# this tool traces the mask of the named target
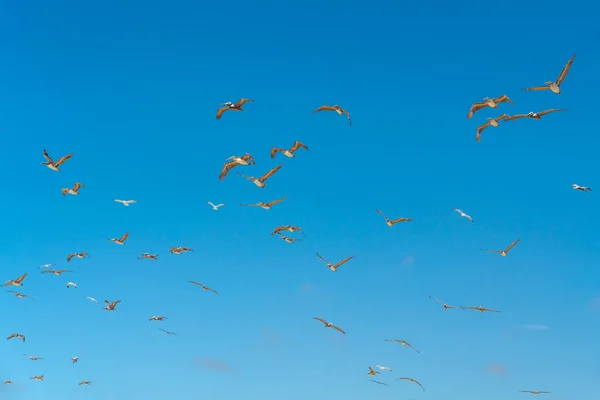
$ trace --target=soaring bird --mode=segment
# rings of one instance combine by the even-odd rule
[[[40,376],[33,376],[29,378],[32,380],[42,381],[44,380],[44,376],[42,375],[38,375]]]
[[[284,235],[279,232],[277,232],[277,235],[279,235],[281,240],[285,241],[288,243],[293,243],[297,241],[302,241],[302,239],[298,238],[292,238]]]
[[[254,184],[260,188],[264,188],[266,185],[266,180],[270,178],[272,176],[283,167],[280,165],[270,170],[262,176],[258,178],[257,178],[253,176],[249,177],[244,175],[237,172],[238,176],[239,176],[254,183]]]
[[[245,110],[241,107],[245,104],[249,102],[254,102],[254,100],[249,99],[245,98],[241,98],[238,102],[234,103],[230,102],[228,102],[221,104],[222,108],[219,108],[216,114],[216,119],[221,119],[222,116],[224,112],[231,110],[236,111],[243,111]]]
[[[149,318],[149,321],[162,321],[168,318],[164,316],[153,316]]]
[[[93,302],[98,303],[98,302],[95,298],[87,296],[84,298],[88,299]]]
[[[481,134],[483,130],[490,126],[497,127],[499,126],[499,122],[502,120],[509,118],[509,114],[502,114],[496,118],[492,118],[488,117],[487,120],[489,121],[481,125],[477,128],[476,135],[476,141],[480,143],[480,140]]]
[[[316,113],[322,111],[335,111],[340,115],[346,114],[350,126],[352,126],[352,124],[351,117],[349,112],[343,109],[338,105],[337,104],[332,106],[326,105],[324,105],[313,111],[313,113]]]
[[[84,385],[86,386],[91,384],[91,381],[81,381],[77,384],[79,385],[82,386],[80,385]]]
[[[114,199],[114,201],[122,204],[127,207],[131,206],[129,205],[135,203],[139,202],[137,201],[139,200],[126,200]]]
[[[521,390],[518,392],[528,393],[532,394],[538,396],[536,395],[543,394],[548,394],[552,392],[544,391],[537,391],[525,390]]]
[[[67,282],[66,287],[68,288],[72,287],[77,288],[77,284],[74,282]]]
[[[454,208],[453,209],[453,210],[460,214],[461,217],[464,217],[468,219],[472,222],[474,222],[474,221],[470,216],[466,214],[462,211],[460,209]]]
[[[77,363],[79,359],[79,357],[78,357],[74,356],[76,357],[71,357],[72,364],[73,363]]]
[[[110,302],[107,300],[106,300],[103,302],[107,305],[102,309],[110,311],[114,311],[116,306],[122,301],[118,300],[115,301],[111,302]]]
[[[371,379],[370,381],[380,385],[382,385],[389,386],[386,383]]]
[[[376,212],[383,216],[385,220],[387,225],[391,227],[395,224],[397,223],[404,222],[410,222],[413,220],[410,218],[399,218],[392,220],[389,219],[383,212],[378,209],[377,208]]]
[[[220,207],[227,205],[222,203],[217,205],[216,205],[211,202],[207,202],[209,201],[205,202],[213,208],[213,210],[218,211],[219,207]]]
[[[158,329],[162,331],[166,333],[164,334],[171,335],[177,335],[176,333],[165,330],[165,329],[160,328]]]
[[[150,259],[157,260],[159,256],[158,254],[157,254],[144,253],[140,255],[141,256],[137,258],[139,259]]]
[[[67,262],[70,262],[73,257],[81,259],[86,258],[88,254],[87,252],[82,252],[80,253],[73,253],[69,254],[67,258]]]
[[[369,368],[369,372],[367,374],[371,376],[375,376],[375,375],[379,374],[379,372],[375,370],[374,371],[371,367],[367,367]]]
[[[354,256],[351,256],[344,259],[335,264],[330,263],[317,253],[316,254],[327,266],[331,271],[336,272],[339,267],[354,258]]]
[[[198,282],[189,280],[191,281],[188,282],[191,283],[195,285],[199,286],[205,291],[211,291],[218,295],[219,295],[219,293],[213,289],[202,284]]]
[[[40,266],[39,268],[41,269],[45,268],[49,268],[56,265],[57,264],[52,264],[48,263],[50,264],[45,264]]]
[[[576,56],[575,53],[563,68],[560,73],[558,77],[555,82],[549,81],[545,82],[544,86],[540,86],[527,88],[521,90],[528,91],[550,90],[556,94],[561,94],[560,86],[566,77],[574,60]]]
[[[282,231],[288,231],[291,233],[298,231],[303,233],[303,232],[302,228],[298,226],[286,225],[281,225],[274,229],[274,230],[271,234],[272,236]]]
[[[34,361],[41,360],[45,359],[41,357],[32,356],[28,354],[24,353],[22,354],[26,356],[31,360]]]
[[[4,287],[9,286],[15,286],[20,287],[24,285],[22,283],[26,276],[29,274],[25,273],[24,274],[13,280],[9,280],[3,284]]]
[[[34,299],[30,296],[26,294],[21,293],[16,291],[10,290],[9,290],[6,292],[13,293],[14,296],[22,299],[25,298],[29,298],[33,300]]]
[[[55,171],[60,172],[60,165],[70,158],[75,154],[73,153],[69,154],[62,157],[57,161],[55,163],[52,159],[48,154],[46,150],[44,148],[43,153],[43,155],[47,161],[40,163]]]
[[[171,247],[169,251],[170,253],[174,254],[179,255],[183,253],[189,252],[193,252],[194,250],[190,248],[187,248],[180,246],[176,247]]]
[[[428,297],[433,300],[443,306],[444,309],[457,309],[460,307],[449,305],[439,300],[438,299],[431,296]]]
[[[244,154],[242,157],[234,155],[226,159],[226,163],[223,166],[218,179],[222,180],[226,177],[229,171],[233,168],[239,165],[244,165],[246,166],[250,165],[254,165],[255,163],[254,157],[248,153]]]
[[[415,352],[420,353],[419,350],[418,350],[409,343],[407,341],[403,340],[390,340],[386,339],[385,341],[391,342],[395,342],[399,343],[403,346],[406,346],[412,348]]]
[[[517,114],[506,118],[506,121],[514,120],[522,118],[530,118],[536,120],[541,120],[544,115],[555,112],[564,112],[568,110],[562,109],[550,109],[545,111],[537,112],[531,112],[524,114]]]
[[[5,383],[3,384],[7,385],[11,385],[14,383],[10,380],[7,380],[3,382]]]
[[[383,366],[379,365],[376,365],[375,367],[381,370],[387,370],[391,372],[393,372],[390,367]]]
[[[424,392],[425,390],[421,383],[414,379],[405,377],[400,377],[402,378],[398,378],[398,380],[407,380],[412,383],[419,385],[422,389]]]
[[[25,335],[16,333],[12,333],[14,334],[10,334],[7,338],[7,340],[13,339],[14,338],[22,340],[24,343],[26,340],[26,339]]]
[[[75,182],[73,187],[71,188],[65,188],[61,189],[62,195],[65,196],[66,196],[67,193],[73,195],[77,195],[79,194],[79,190],[81,187],[85,187],[86,186],[78,182]]]
[[[49,269],[41,272],[42,274],[46,274],[46,273],[58,276],[62,275],[64,273],[68,273],[73,271],[64,269],[58,270]]]
[[[505,249],[503,250],[495,250],[479,249],[482,251],[489,252],[493,252],[498,253],[502,256],[506,257],[508,253],[520,240],[521,239],[517,239]]]
[[[572,184],[572,188],[575,190],[578,190],[584,192],[592,191],[592,188],[588,187],[580,186],[576,184]]]
[[[321,318],[316,317],[312,318],[321,322],[325,325],[325,328],[332,328],[337,330],[344,334],[345,334],[345,331],[338,327],[339,326],[334,325],[330,322],[328,322]]]
[[[502,95],[496,98],[491,98],[487,97],[483,100],[485,101],[473,103],[467,116],[467,119],[471,119],[475,112],[485,107],[496,108],[498,107],[499,103],[507,102],[512,105],[513,103],[509,97],[505,95]]]
[[[111,238],[107,240],[123,246],[129,235],[129,233],[127,232],[120,238]]]
[[[251,204],[240,204],[240,206],[259,207],[263,208],[263,209],[267,210],[271,209],[274,205],[279,203],[283,201],[287,198],[287,196],[270,202],[262,202]]]
[[[501,311],[491,309],[480,306],[474,307],[476,306],[463,306],[462,309],[470,309],[477,310],[480,312],[486,312],[484,311],[500,313]]]
[[[298,149],[303,148],[307,150],[309,150],[307,146],[302,143],[298,141],[295,141],[290,149],[278,148],[272,148],[270,155],[271,158],[274,158],[278,152],[280,152],[284,155],[290,158],[295,158],[295,154],[294,154]]]

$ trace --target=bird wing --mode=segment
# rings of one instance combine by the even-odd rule
[[[557,86],[560,86],[562,82],[566,77],[574,60],[576,55],[573,55],[569,60],[565,66],[564,66],[555,83],[556,83]]]
[[[539,86],[526,88],[522,88],[523,91],[535,91],[548,90],[550,89],[549,85],[545,85],[543,86]]]
[[[504,94],[500,96],[494,99],[493,98],[494,102],[498,103],[507,102],[511,104],[511,105],[513,104],[512,100],[506,95]]]
[[[69,261],[77,254],[69,254],[67,258],[67,262],[71,262]]]
[[[66,188],[62,188],[61,191],[63,196],[66,196],[68,189]]]
[[[254,100],[249,99],[245,98],[241,98],[238,102],[233,105],[236,107],[240,107],[249,102],[254,102]]]
[[[111,305],[113,308],[122,301],[118,300],[117,301],[113,301],[111,304]]]
[[[219,177],[220,180],[223,180],[231,169],[239,165],[239,163],[235,161],[231,161],[224,164],[220,174]]]
[[[528,117],[530,115],[526,114],[515,114],[515,115],[507,117],[506,120],[506,121],[519,119],[520,118]]]
[[[277,152],[281,152],[285,150],[284,149],[276,148],[272,148],[270,153],[270,157],[273,158],[274,158]]]
[[[533,391],[527,390],[521,390],[518,392],[529,393],[535,393]]]
[[[204,290],[208,290],[213,292],[217,294],[218,295],[220,294],[215,290],[209,287],[205,287],[207,288]]]
[[[486,102],[476,102],[478,103],[473,103],[467,116],[467,119],[471,119],[474,113],[479,110],[488,106]]]
[[[518,239],[516,240],[503,251],[507,252],[510,251],[520,240],[521,239]]]
[[[337,109],[336,107],[327,105],[324,105],[313,111],[314,113],[322,111],[336,111]]]
[[[302,143],[298,141],[295,141],[291,148],[288,150],[293,153],[293,152],[297,151],[301,147],[307,150],[308,150],[308,147]]]
[[[223,113],[231,109],[229,107],[219,108],[216,114],[216,119],[221,119]]]
[[[352,122],[350,113],[347,111],[343,110],[344,112],[347,116],[348,121],[350,126],[352,126]]]
[[[410,222],[413,220],[410,218],[401,217],[394,220],[390,221],[393,225],[394,224],[402,222]]]
[[[53,163],[53,162],[52,158],[48,155],[47,151],[44,148],[43,153],[43,155],[49,163]]]
[[[502,252],[500,250],[484,249],[480,249],[481,251],[488,252],[494,252],[498,253]]]
[[[550,109],[548,110],[543,111],[536,113],[540,116],[546,115],[547,114],[555,112],[564,112],[568,110],[560,109]]]
[[[251,164],[255,164],[255,160],[253,156],[247,153],[244,156],[240,157],[242,159],[251,163]]]
[[[339,327],[335,325],[331,325],[331,328],[333,328],[339,331],[344,334],[345,334],[345,331],[340,328]]]
[[[74,155],[74,153],[72,153],[67,155],[66,155],[60,158],[55,164],[57,166],[61,165],[63,163]]]
[[[261,177],[260,176],[259,181],[264,183],[265,181],[273,175],[280,169],[282,168],[282,165],[280,165],[272,169],[265,174]]]
[[[288,197],[284,197],[270,202],[268,203],[267,204],[268,206],[272,206],[285,200]]]
[[[215,207],[215,205],[211,202],[207,201],[206,203],[212,206],[213,207]]]
[[[442,305],[446,304],[444,303],[438,299],[431,296],[428,297],[441,305]]]
[[[326,325],[329,323],[323,319],[318,317],[316,317],[312,318],[321,322]]]
[[[490,126],[490,124],[492,123],[488,122],[481,125],[477,128],[476,135],[476,141],[478,142],[480,141],[480,137],[483,130]]]
[[[418,385],[424,390],[425,390],[423,386],[420,382],[413,379],[412,381]]]
[[[119,241],[123,242],[128,238],[129,234],[128,232],[124,234],[119,240]]]
[[[10,334],[7,338],[7,340],[11,339],[18,336],[18,334]]]
[[[389,219],[387,217],[381,210],[377,209],[376,208],[376,212],[383,216],[387,223],[388,220],[389,222]]]
[[[504,113],[500,115],[495,118],[494,117],[494,121],[498,122],[504,119],[510,118],[509,117],[509,115]]]
[[[280,231],[288,229],[287,228],[287,226],[279,226],[275,228],[271,234],[271,236],[272,236],[279,233]]]
[[[75,182],[73,189],[73,191],[77,192],[80,188],[86,186],[78,182]]]
[[[26,278],[27,274],[28,273],[25,273],[19,277],[15,280],[15,283],[20,283]]]
[[[347,262],[353,258],[354,258],[354,256],[350,256],[340,261],[332,267],[335,269],[339,268],[339,267]]]
[[[51,269],[47,269],[49,270],[45,270],[41,272],[42,274],[47,273],[55,273],[58,271]]]
[[[317,253],[316,254],[323,262],[329,266],[330,265],[331,265],[328,261],[321,256],[319,255],[321,254]]]
[[[187,282],[200,286],[202,286],[201,284],[195,281],[191,281],[191,280]]]

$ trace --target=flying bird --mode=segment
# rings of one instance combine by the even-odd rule
[[[67,258],[67,262],[70,262],[73,257],[77,258],[82,259],[86,258],[88,254],[87,252],[83,252],[79,253],[73,253],[69,254]]]
[[[280,236],[280,240],[286,241],[288,243],[293,243],[297,241],[302,241],[302,239],[298,238],[294,238],[288,237],[284,235],[279,232],[276,233]]]
[[[68,194],[74,195],[78,195],[79,194],[79,190],[81,187],[85,187],[86,186],[78,182],[75,182],[74,186],[71,188],[63,188],[61,189],[63,197],[64,196],[66,196]]]
[[[476,141],[480,143],[481,132],[482,134],[483,130],[490,126],[497,127],[499,126],[499,122],[502,120],[509,118],[509,115],[505,114],[501,114],[501,115],[495,118],[491,118],[489,117],[486,119],[489,121],[479,126],[478,127],[476,133]]]
[[[372,378],[370,381],[380,385],[383,385],[388,386],[387,384],[376,380],[372,380]]]
[[[116,306],[122,301],[119,300],[111,302],[110,303],[107,299],[103,302],[107,305],[102,309],[110,311],[114,311]]]
[[[162,321],[168,318],[164,316],[153,316],[149,318],[149,321]]]
[[[45,359],[41,357],[32,356],[28,354],[24,353],[22,354],[26,356],[31,360],[34,361],[41,360]]]
[[[297,232],[298,231],[303,233],[303,232],[302,228],[298,226],[286,225],[281,225],[274,229],[274,230],[271,234],[272,236],[281,232],[282,231],[288,231],[291,233]]]
[[[87,296],[85,298],[90,300],[91,301],[96,302],[94,303],[98,303],[98,302],[95,298]]]
[[[54,275],[59,276],[64,273],[68,273],[73,271],[64,269],[58,270],[49,269],[41,272],[43,274],[50,274]]]
[[[451,309],[458,308],[460,307],[449,305],[445,304],[447,303],[442,302],[436,298],[429,296],[429,298],[440,304],[445,308],[443,309]]]
[[[467,119],[471,119],[475,112],[485,107],[496,108],[498,107],[500,103],[507,102],[512,105],[513,103],[509,97],[505,95],[502,95],[496,98],[491,98],[487,97],[483,99],[485,101],[473,103],[467,116]]]
[[[22,340],[24,342],[26,341],[26,337],[22,334],[14,333],[12,334],[10,334],[7,338],[7,340],[13,339],[14,338]]]
[[[472,222],[474,222],[474,221],[471,216],[470,216],[466,214],[462,211],[460,209],[454,208],[452,209],[461,215],[460,216],[468,219]]]
[[[375,366],[375,367],[381,370],[387,370],[391,372],[392,372],[391,368],[389,367],[382,366],[378,365]]]
[[[332,328],[337,330],[344,334],[345,334],[345,331],[338,327],[339,326],[334,325],[330,322],[328,322],[321,318],[316,317],[312,318],[321,322],[325,325],[325,328]]]
[[[273,148],[271,149],[270,158],[274,158],[278,152],[280,152],[284,155],[290,158],[295,158],[295,154],[294,154],[298,149],[303,148],[307,150],[309,150],[307,146],[302,143],[298,141],[295,141],[290,149],[278,148]]]
[[[114,199],[114,201],[122,204],[127,207],[131,206],[129,205],[135,203],[139,202],[137,201],[139,200],[126,200]]]
[[[111,238],[107,240],[123,246],[129,235],[129,233],[127,232],[120,238]]]
[[[576,184],[572,184],[572,188],[575,190],[578,190],[584,192],[592,191],[593,190],[589,187],[580,186]]]
[[[166,333],[164,334],[171,335],[177,335],[176,333],[165,330],[165,329],[160,328],[158,329],[162,331]]]
[[[354,256],[351,256],[344,259],[335,264],[330,263],[317,253],[316,254],[327,266],[331,271],[336,272],[339,267],[354,258]]]
[[[184,253],[189,252],[193,252],[194,250],[190,248],[187,248],[179,246],[177,247],[171,247],[169,251],[170,253],[178,255]]]
[[[9,290],[6,292],[13,293],[14,296],[19,298],[21,299],[25,298],[29,298],[33,300],[34,299],[30,296],[26,294],[21,293],[16,291],[10,290]]]
[[[9,280],[3,284],[4,287],[9,286],[15,286],[20,287],[24,285],[22,283],[26,276],[29,274],[25,273],[24,274],[13,280]]]
[[[10,380],[7,380],[3,383],[6,385],[11,385],[14,383]]]
[[[477,310],[480,312],[486,312],[484,311],[500,313],[501,311],[491,309],[480,306],[477,307],[473,306],[463,306],[462,309],[472,309]]]
[[[70,158],[75,154],[73,153],[69,154],[62,157],[57,161],[55,163],[52,159],[48,154],[46,150],[44,148],[43,153],[43,155],[46,160],[47,161],[40,163],[55,171],[60,172],[60,165]]]
[[[157,254],[144,253],[140,255],[141,256],[137,258],[139,259],[150,259],[157,260],[159,256],[158,254]]]
[[[403,340],[390,340],[386,339],[385,341],[391,342],[395,342],[399,343],[403,346],[406,346],[412,348],[415,352],[420,353],[420,351],[418,350],[409,343],[407,341]]]
[[[480,249],[481,251],[488,252],[493,252],[498,253],[502,256],[506,257],[508,253],[520,240],[521,239],[517,239],[505,249],[503,250],[494,250]]]
[[[243,165],[247,166],[250,165],[254,165],[255,163],[254,157],[248,153],[247,153],[241,157],[234,155],[226,159],[226,163],[223,166],[218,179],[222,180],[225,178],[231,169],[239,165]]]
[[[188,282],[201,287],[204,291],[211,291],[218,295],[219,295],[219,293],[213,289],[195,281],[190,281],[192,280],[188,281]]]
[[[517,114],[506,118],[506,121],[519,119],[522,118],[530,118],[536,120],[541,120],[544,115],[555,112],[564,112],[568,110],[562,109],[550,109],[545,111],[537,112],[531,112],[524,114]]]
[[[560,94],[561,92],[560,87],[562,83],[568,74],[569,71],[574,60],[576,55],[574,54],[563,68],[560,73],[558,77],[555,82],[548,81],[542,86],[533,87],[521,89],[527,91],[552,90],[551,91],[556,94]]]
[[[257,186],[260,188],[264,188],[266,185],[266,180],[270,178],[272,176],[283,167],[280,165],[270,170],[262,176],[258,178],[257,178],[253,176],[249,177],[237,172],[237,175],[243,178],[252,182]]]
[[[77,288],[77,284],[74,282],[67,282],[66,287],[68,288],[72,287]]]
[[[220,105],[225,107],[223,107],[218,109],[216,115],[216,119],[219,120],[225,112],[230,110],[237,111],[243,111],[245,110],[241,107],[245,104],[249,102],[254,102],[254,100],[249,99],[245,98],[241,98],[238,102],[234,103],[230,102],[227,102]]]
[[[367,374],[371,376],[375,376],[375,375],[379,374],[379,372],[374,370],[370,367],[367,368],[369,368],[369,372]]]
[[[49,268],[56,265],[54,264],[43,264],[45,265],[42,265],[38,268],[42,269],[45,268]]]
[[[225,206],[227,204],[220,204],[216,205],[211,202],[209,202],[207,201],[206,203],[211,206],[212,206],[213,210],[218,211],[219,207]]]
[[[337,104],[332,106],[326,105],[324,105],[313,111],[313,113],[316,113],[322,111],[335,111],[340,115],[346,114],[350,126],[352,126],[352,124],[351,117],[349,112],[343,109],[338,105]]]
[[[42,381],[44,380],[44,376],[42,375],[38,376],[33,376],[29,378],[32,380]]]
[[[81,381],[77,384],[79,385],[82,386],[80,385],[84,385],[86,386],[91,384],[91,381]]]
[[[71,357],[72,364],[73,363],[77,363],[79,359],[79,357]]]
[[[410,218],[399,218],[392,220],[389,219],[383,212],[378,209],[377,208],[376,212],[383,216],[385,219],[387,225],[391,227],[395,224],[397,223],[406,222],[410,222],[413,220]]]
[[[535,391],[525,390],[521,390],[518,392],[528,393],[532,394],[538,396],[536,395],[543,394],[548,394],[552,392],[544,391]]]
[[[240,206],[260,207],[266,210],[267,210],[271,209],[274,205],[279,203],[285,200],[288,197],[284,197],[270,202],[261,202],[253,204],[240,204]]]
[[[407,380],[412,383],[419,385],[422,389],[424,392],[425,390],[421,383],[414,379],[405,377],[400,377],[402,378],[398,378],[398,380]]]

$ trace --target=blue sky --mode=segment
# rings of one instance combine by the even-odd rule
[[[3,281],[29,272],[22,291],[36,300],[21,300],[3,292],[0,302],[3,311],[2,334],[24,333],[28,342],[0,342],[0,380],[13,379],[14,385],[0,387],[2,399],[153,399],[206,397],[221,399],[377,398],[490,400],[528,398],[518,390],[552,390],[546,400],[580,398],[600,390],[600,354],[596,343],[600,329],[600,254],[598,193],[573,192],[571,183],[599,188],[594,98],[598,92],[600,31],[595,26],[598,7],[588,2],[440,2],[417,3],[339,1],[198,3],[190,1],[51,2],[7,0],[0,5],[0,80],[0,116],[3,195],[1,199],[0,261]],[[261,189],[231,173],[223,182],[216,179],[225,157],[246,152],[255,155],[256,165],[240,172],[259,175],[282,162],[284,167]],[[489,116],[542,110],[565,107],[569,112],[545,116],[542,121],[520,120],[485,130],[481,143],[475,143],[475,128]],[[559,95],[548,92],[520,92],[520,88],[553,80],[573,53],[578,55]],[[479,111],[470,122],[465,117],[472,102],[506,93],[516,104]],[[307,231],[303,241],[291,245],[268,235],[279,224],[298,224]],[[219,104],[244,97],[255,99],[243,113],[227,113],[218,122],[214,115]],[[429,295],[453,304],[482,305],[503,311],[499,314],[441,309]],[[297,139],[310,147],[293,158],[269,158],[270,147],[289,147]],[[40,165],[44,147],[55,158],[74,152],[58,173]],[[322,104],[338,104],[352,112],[353,127],[335,113],[310,113]],[[350,255],[357,256],[335,274],[324,267],[315,252],[334,262]],[[41,275],[38,266],[49,262],[74,271],[62,277]],[[284,197],[288,200],[267,211],[238,205]],[[392,367],[377,377],[389,387],[369,383],[368,367],[378,364]],[[123,301],[112,314],[83,297]],[[522,241],[504,258],[478,249],[503,248],[519,237]],[[376,208],[392,218],[406,216],[415,221],[388,228]],[[60,189],[78,181],[86,185],[79,196],[61,196]],[[312,317],[322,317],[346,329],[347,335],[325,328]],[[406,339],[421,351],[420,355],[383,339]],[[92,258],[65,263],[67,254],[86,250]],[[195,279],[218,290],[220,297],[188,284]],[[196,250],[176,257],[167,250],[179,244]],[[402,376],[417,378],[427,390],[394,379]],[[131,232],[125,247],[105,240]],[[473,224],[451,210],[457,206],[476,219]],[[144,252],[161,254],[158,261],[135,259]],[[140,200],[128,208],[111,201],[115,198]],[[204,201],[227,203],[216,213]],[[148,322],[151,315],[167,315],[165,322]],[[29,381],[28,377],[44,373],[44,382]],[[30,362],[22,352],[46,358]],[[78,289],[66,289],[66,281],[77,281]],[[77,387],[79,380],[92,380],[90,387]],[[158,327],[178,333],[166,337]]]

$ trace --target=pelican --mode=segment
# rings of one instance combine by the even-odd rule
[[[95,298],[87,296],[84,298],[88,299],[93,302],[98,303],[98,302]]]
[[[380,365],[376,365],[375,367],[381,370],[387,370],[391,372],[392,372],[391,368],[389,367],[382,366]]]
[[[331,271],[336,272],[339,267],[354,258],[354,256],[351,256],[344,259],[335,264],[330,263],[317,253],[316,254],[327,266]]]
[[[499,126],[499,122],[510,117],[509,116],[508,114],[501,114],[501,115],[495,118],[489,118],[491,117],[485,118],[489,121],[477,127],[476,136],[476,141],[480,143],[480,140],[481,134],[483,130],[490,126],[497,127]]]
[[[491,309],[480,306],[477,307],[473,306],[465,306],[460,308],[465,309],[470,309],[477,310],[480,312],[486,312],[484,311],[500,313],[501,311]]]
[[[6,385],[11,385],[14,383],[10,380],[7,380],[3,383]]]
[[[21,293],[16,291],[10,290],[9,290],[6,292],[13,293],[14,296],[19,298],[21,299],[25,298],[29,298],[33,300],[34,299],[30,296],[26,294]]]
[[[165,330],[165,329],[160,328],[158,329],[162,331],[166,333],[164,334],[171,335],[177,335],[176,333]]]
[[[153,316],[149,318],[149,321],[162,321],[168,318],[164,316]]]
[[[46,159],[47,161],[40,163],[55,171],[60,172],[60,165],[70,158],[75,154],[73,153],[69,154],[62,157],[57,161],[55,163],[52,159],[48,154],[46,150],[44,148],[43,153],[43,155]]]
[[[419,385],[422,389],[424,392],[425,390],[421,383],[414,379],[405,377],[400,377],[402,378],[398,378],[398,380],[407,380],[412,383]]]
[[[460,209],[454,208],[453,209],[453,210],[460,214],[461,217],[464,217],[468,219],[472,222],[474,222],[474,221],[470,216],[466,214],[462,211]]]
[[[118,304],[122,301],[119,300],[111,302],[110,302],[106,300],[104,302],[106,305],[103,309],[110,311],[114,311],[117,304]]]
[[[467,119],[471,119],[475,112],[485,107],[496,108],[498,107],[499,103],[507,102],[512,105],[513,103],[509,97],[505,95],[501,95],[500,97],[494,98],[485,97],[484,100],[485,101],[473,103],[467,116]]]
[[[488,252],[492,252],[499,253],[501,256],[506,257],[508,253],[520,240],[521,239],[517,239],[505,249],[503,250],[491,250],[481,249],[481,251]]]
[[[44,380],[44,376],[42,375],[38,376],[33,376],[29,378],[32,380],[42,381]]]
[[[170,253],[178,255],[184,253],[192,251],[195,251],[192,249],[179,246],[177,247],[171,247],[169,251]]]
[[[561,94],[560,86],[566,77],[574,60],[576,55],[574,54],[563,68],[555,82],[549,81],[545,82],[544,86],[540,86],[527,88],[521,90],[528,91],[550,90],[556,94]]]
[[[61,189],[62,195],[65,196],[66,196],[67,193],[73,195],[77,195],[79,194],[79,190],[81,187],[85,187],[86,186],[78,182],[75,182],[74,186],[71,188],[65,188]]]
[[[219,207],[225,206],[227,204],[220,204],[216,205],[211,202],[209,202],[207,201],[206,203],[211,206],[212,206],[213,210],[218,211]]]
[[[391,340],[387,339],[384,341],[392,342],[396,342],[401,344],[402,346],[406,346],[412,348],[416,353],[420,353],[420,351],[413,347],[411,344],[404,340]]]
[[[297,241],[302,241],[302,239],[298,238],[294,238],[288,237],[284,235],[279,232],[277,232],[277,235],[279,235],[281,240],[285,241],[288,243],[293,243]]]
[[[127,232],[120,238],[112,238],[108,239],[108,240],[120,245],[124,245],[129,235],[129,233]]]
[[[32,356],[25,353],[22,354],[26,356],[31,360],[34,361],[42,360],[45,358],[40,357]]]
[[[47,274],[45,273],[52,274],[58,276],[59,276],[64,273],[72,272],[73,271],[64,269],[60,270],[57,270],[49,269],[41,272],[43,274]]]
[[[25,335],[16,333],[12,333],[14,334],[10,334],[7,338],[7,340],[13,339],[14,338],[22,340],[24,343],[26,340],[26,339]]]
[[[371,379],[370,381],[380,385],[382,385],[389,386],[386,383]]]
[[[82,385],[86,385],[86,386],[91,384],[91,381],[81,381],[77,384],[81,386]]]
[[[222,116],[224,112],[231,110],[236,111],[243,111],[245,110],[241,107],[245,104],[249,102],[254,102],[254,100],[249,99],[245,98],[241,98],[238,102],[234,103],[230,102],[228,102],[221,104],[222,108],[219,108],[216,114],[216,118],[217,120],[221,119]]]
[[[312,318],[321,322],[325,325],[325,328],[332,328],[337,330],[344,334],[345,334],[345,331],[338,327],[339,326],[334,325],[330,322],[328,322],[321,318],[316,317]]]
[[[159,256],[158,254],[154,255],[155,254],[146,253],[144,253],[140,255],[141,256],[137,258],[140,259],[150,259],[157,260]]]
[[[260,207],[266,210],[267,210],[271,209],[274,205],[279,203],[285,200],[288,197],[284,197],[270,202],[264,203],[266,202],[261,202],[253,204],[240,204],[240,206]]]
[[[550,109],[545,111],[537,112],[531,112],[524,114],[517,114],[506,118],[506,121],[519,119],[522,118],[529,118],[537,120],[541,120],[544,115],[555,112],[564,112],[568,110],[562,109]]]
[[[439,300],[431,296],[429,296],[429,298],[442,305],[444,309],[451,309],[458,308],[457,306],[447,305],[446,303],[442,302]]]
[[[77,284],[74,282],[67,282],[66,287],[68,288],[72,287],[77,288]]]
[[[13,280],[9,280],[3,284],[4,287],[9,286],[15,286],[20,287],[24,285],[22,283],[25,278],[26,278],[28,274],[26,273],[24,273],[24,274]]]
[[[392,220],[391,220],[381,211],[377,209],[376,212],[383,216],[385,219],[387,225],[391,227],[395,224],[397,223],[404,222],[410,222],[413,220],[410,218],[399,218]]]
[[[313,111],[313,113],[316,113],[322,111],[335,111],[340,115],[346,114],[350,126],[352,126],[352,124],[351,117],[349,112],[343,109],[338,105],[337,104],[332,106],[326,105],[324,105]]]
[[[307,146],[302,143],[298,141],[295,141],[290,149],[276,148],[272,148],[270,155],[271,158],[274,158],[278,152],[280,152],[284,155],[290,158],[295,158],[295,154],[294,154],[298,149],[303,148],[307,150],[309,150]]]
[[[281,232],[282,231],[288,231],[291,233],[298,231],[303,233],[303,232],[302,228],[298,226],[286,225],[279,225],[271,234],[272,236]]]
[[[368,371],[367,375],[374,376],[378,374],[379,374],[379,372],[375,370],[374,371],[371,367],[367,367],[369,368],[369,373]]]
[[[532,394],[538,396],[536,395],[543,394],[548,394],[552,392],[544,391],[537,391],[525,390],[521,390],[518,392],[528,393]]]
[[[122,204],[127,207],[131,206],[129,205],[135,203],[139,202],[137,201],[139,200],[126,200],[114,199],[114,201]]]
[[[79,253],[73,253],[69,254],[67,258],[67,262],[70,262],[73,257],[77,258],[82,259],[86,258],[88,254],[87,252],[83,252]]]
[[[211,291],[218,295],[219,295],[219,293],[213,289],[202,284],[198,282],[189,280],[188,282],[201,287],[204,291]]]
[[[266,185],[265,181],[275,174],[278,170],[282,168],[282,164],[270,170],[265,174],[258,178],[254,177],[255,176],[249,177],[243,175],[238,172],[237,174],[241,177],[252,182],[257,186],[260,188],[264,188]]]
[[[572,188],[575,190],[578,190],[584,192],[592,191],[593,190],[589,187],[580,186],[576,184],[572,184]]]
[[[219,178],[221,180],[223,180],[231,169],[239,165],[244,165],[246,166],[255,164],[254,157],[248,153],[240,157],[235,155],[234,155],[226,159],[227,162],[224,164],[220,173]]]
[[[79,359],[79,357],[78,357],[74,356],[76,357],[71,357],[72,364],[73,363],[77,363]]]

